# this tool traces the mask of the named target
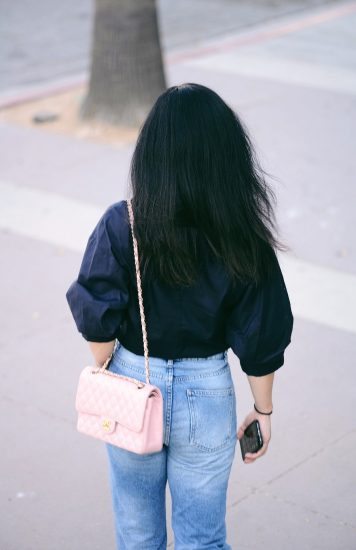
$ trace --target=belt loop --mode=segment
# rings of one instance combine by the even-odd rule
[[[113,355],[115,354],[118,349],[121,345],[120,341],[116,338],[115,341],[113,351]]]

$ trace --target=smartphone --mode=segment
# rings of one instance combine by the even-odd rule
[[[239,441],[241,450],[242,458],[244,461],[246,453],[256,453],[263,445],[263,440],[259,422],[257,419],[250,424],[246,428],[242,437]]]

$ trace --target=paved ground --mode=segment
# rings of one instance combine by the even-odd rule
[[[190,80],[212,86],[235,108],[250,128],[265,168],[279,179],[275,184],[279,202],[278,215],[281,231],[293,250],[281,259],[296,318],[293,341],[286,353],[286,362],[275,377],[272,439],[267,455],[252,465],[243,465],[238,448],[228,491],[228,539],[233,549],[350,550],[355,549],[356,509],[354,493],[356,433],[355,425],[356,279],[354,216],[356,162],[353,143],[356,113],[355,48],[356,1],[333,6],[321,6],[243,30],[227,32],[167,57],[169,84]],[[9,550],[67,550],[115,548],[106,460],[104,448],[98,442],[77,434],[75,427],[74,395],[80,367],[91,360],[87,345],[76,332],[63,295],[77,273],[86,237],[107,205],[126,196],[128,164],[133,147],[114,148],[8,124],[0,124],[3,159],[0,168],[0,237],[2,249],[2,284],[0,288],[3,320],[0,338],[3,366],[0,394],[0,414],[3,443],[0,462],[3,473],[1,487],[0,549]],[[252,404],[248,382],[230,350],[240,423]],[[169,548],[173,548],[168,490]]]

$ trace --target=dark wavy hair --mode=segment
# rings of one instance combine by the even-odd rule
[[[276,225],[274,212],[275,194],[266,182],[266,172],[261,168],[248,132],[240,118],[213,90],[195,82],[172,86],[159,96],[140,129],[130,166],[130,181],[132,189],[132,202],[135,219],[135,233],[138,243],[143,278],[150,272],[170,285],[190,285],[195,282],[201,263],[201,238],[205,238],[212,259],[223,262],[233,282],[260,282],[270,274],[276,251],[289,249],[276,238]]]

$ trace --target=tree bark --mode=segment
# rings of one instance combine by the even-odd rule
[[[155,0],[96,0],[90,77],[88,92],[79,109],[80,116],[85,119],[97,119],[117,125],[136,127],[142,123],[156,99],[166,88],[166,83],[162,58]]]

